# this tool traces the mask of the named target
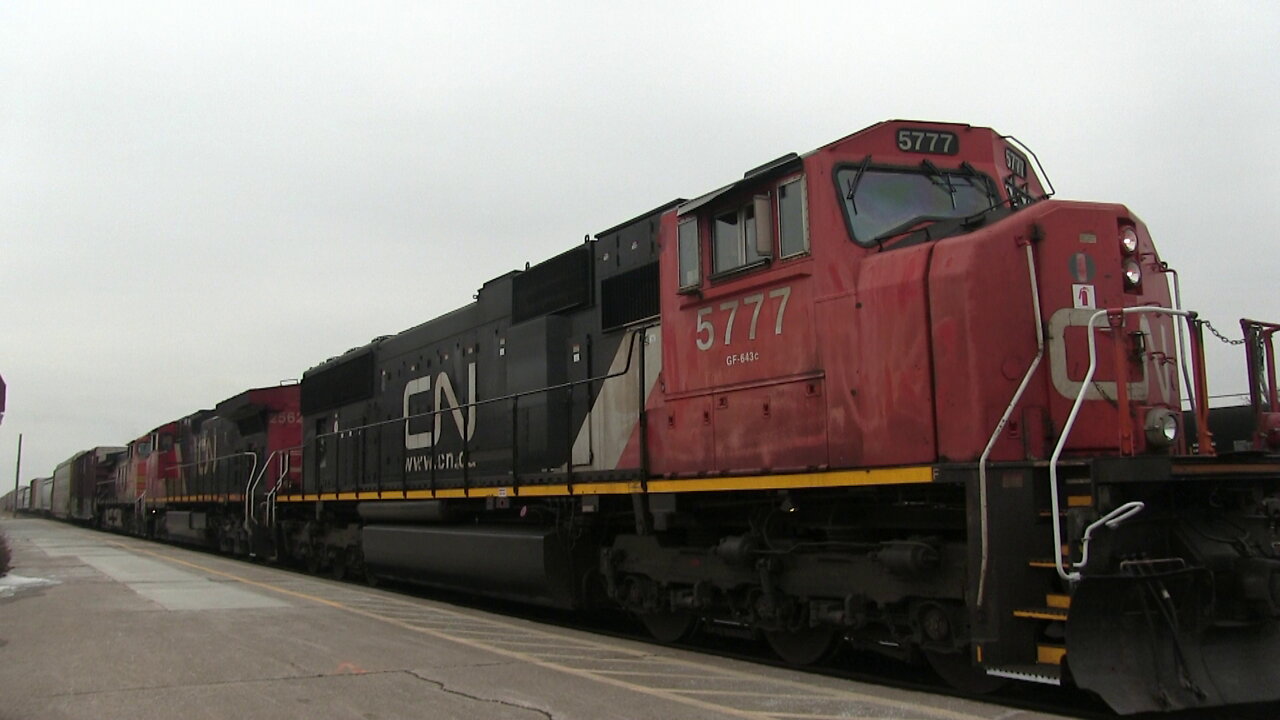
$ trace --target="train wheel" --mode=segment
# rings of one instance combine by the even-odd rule
[[[304,562],[306,571],[310,574],[314,575],[319,573],[322,563],[321,549],[316,546],[313,546],[308,549]]]
[[[800,666],[812,665],[829,657],[836,648],[842,634],[833,628],[820,626],[793,631],[765,631],[765,637],[772,650],[783,660],[789,664]]]
[[[334,554],[330,563],[330,573],[334,580],[343,581],[347,575],[347,561],[345,549],[338,549]]]
[[[982,668],[973,665],[970,659],[970,652],[966,651],[948,653],[924,650],[923,654],[937,675],[949,685],[966,693],[979,695],[995,692],[1008,684],[1009,680],[988,675]]]
[[[647,612],[639,614],[639,618],[651,635],[660,642],[668,644],[678,642],[690,636],[697,624],[698,618],[694,613],[679,611],[661,611],[659,612]]]

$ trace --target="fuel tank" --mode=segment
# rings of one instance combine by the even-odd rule
[[[377,575],[425,585],[562,608],[572,608],[578,606],[580,585],[575,579],[588,564],[575,557],[572,549],[554,529],[535,527],[494,526],[425,526],[380,524],[365,526],[361,531],[366,566]]]

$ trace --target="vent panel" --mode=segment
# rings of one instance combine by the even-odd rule
[[[603,329],[608,331],[659,315],[659,286],[658,263],[653,262],[604,280],[601,284],[601,312]]]
[[[310,375],[304,377],[301,383],[301,408],[304,415],[311,415],[323,412],[355,402],[372,398],[375,390],[374,353],[371,350]]]
[[[512,282],[512,322],[517,323],[532,318],[578,307],[590,303],[590,274],[591,258],[589,246],[585,245],[543,262],[516,276]]]

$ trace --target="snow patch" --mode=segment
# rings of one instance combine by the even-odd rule
[[[0,598],[9,597],[22,590],[58,584],[58,582],[54,580],[43,578],[28,577],[17,575],[10,573],[0,578]]]

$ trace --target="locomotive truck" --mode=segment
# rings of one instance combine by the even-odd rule
[[[992,129],[947,123],[889,120],[807,153],[782,156],[699,198],[671,202],[600,233],[544,262],[488,280],[468,306],[318,364],[297,385],[258,389],[167,425],[131,443],[100,521],[107,525],[234,552],[297,561],[316,571],[397,579],[565,608],[612,606],[632,611],[659,640],[676,641],[698,629],[729,627],[758,634],[787,662],[813,664],[841,645],[929,663],[948,681],[978,691],[1013,681],[1084,687],[1124,714],[1280,698],[1279,430],[1271,324],[1244,321],[1252,400],[1246,437],[1214,442],[1199,316],[1180,307],[1175,274],[1161,259],[1144,223],[1123,205],[1056,200],[1028,148]]]

